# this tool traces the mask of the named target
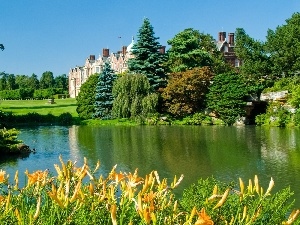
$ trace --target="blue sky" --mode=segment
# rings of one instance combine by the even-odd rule
[[[0,43],[4,44],[5,50],[0,52],[0,70],[9,73],[30,75],[34,73],[39,76],[46,71],[52,71],[55,76],[68,73],[70,68],[79,65],[83,65],[87,57],[92,54],[97,56],[102,53],[102,48],[109,48],[111,53],[120,50],[122,45],[128,45],[131,41],[132,36],[136,36],[144,18],[149,18],[157,37],[162,45],[167,45],[167,41],[186,28],[192,28],[211,35],[216,39],[219,31],[234,32],[237,27],[245,28],[246,33],[255,39],[264,41],[268,29],[274,30],[278,26],[284,24],[286,19],[290,18],[294,12],[300,12],[300,0],[235,0],[229,1],[207,0],[100,0],[0,0]]]

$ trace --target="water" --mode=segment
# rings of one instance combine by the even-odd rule
[[[105,175],[118,163],[117,169],[126,172],[133,172],[137,167],[141,177],[153,170],[157,170],[162,178],[168,178],[170,183],[174,176],[178,177],[183,173],[185,177],[177,192],[179,193],[201,177],[213,176],[223,181],[237,181],[240,176],[246,184],[248,179],[258,175],[260,182],[266,190],[272,176],[275,182],[275,190],[290,186],[295,193],[296,205],[300,207],[300,129],[265,128],[252,126],[240,127],[202,126],[148,126],[126,127],[101,126],[97,127],[91,126],[73,126],[69,127],[53,126],[33,127],[21,128],[19,138],[31,147],[36,149],[36,153],[23,158],[0,158],[0,169],[6,170],[12,178],[15,172],[19,170],[20,178],[26,169],[30,172],[48,169],[56,175],[53,164],[59,164],[59,154],[65,160],[77,161],[78,166],[82,165],[84,156],[88,161],[89,165],[94,166],[99,159],[101,163],[100,172]]]

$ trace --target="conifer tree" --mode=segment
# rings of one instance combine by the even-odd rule
[[[156,37],[152,26],[150,23],[149,19],[145,18],[143,23],[139,30],[137,37],[138,37],[137,42],[133,45],[132,49],[132,53],[135,57],[128,61],[128,66],[130,71],[137,74],[141,74],[146,75],[153,90],[157,90],[161,87],[164,87],[166,84],[166,77],[165,72],[163,68],[164,54],[161,54],[159,50],[163,48],[157,40],[160,39]]]
[[[110,119],[111,117],[111,111],[113,103],[113,98],[112,91],[113,83],[116,79],[117,76],[111,68],[111,67],[108,61],[104,65],[103,70],[99,77],[96,88],[95,100],[94,109],[94,115],[92,115],[96,118],[106,119]]]

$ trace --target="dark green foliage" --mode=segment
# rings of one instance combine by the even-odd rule
[[[78,114],[81,119],[90,119],[93,117],[94,111],[95,98],[96,92],[96,88],[99,77],[99,74],[94,74],[89,77],[85,83],[81,85],[80,91],[77,97],[77,106],[76,110]]]
[[[235,47],[234,49],[237,56],[242,63],[239,68],[240,73],[242,77],[247,85],[249,90],[259,95],[263,89],[272,85],[274,77],[271,73],[271,69],[272,65],[268,55],[265,49],[265,43],[260,42],[255,40],[246,34],[245,30],[241,28],[237,28],[235,34]]]
[[[140,116],[140,115],[147,116],[148,114],[155,113],[158,102],[158,95],[151,92],[151,87],[148,80],[145,75],[135,74],[127,74],[117,79],[113,87],[113,94],[114,98],[113,107],[113,116],[117,118],[134,118]]]
[[[281,75],[288,76],[293,76],[294,72],[299,71],[300,69],[300,42],[299,38],[300,34],[300,13],[298,12],[292,15],[292,17],[286,20],[286,24],[277,27],[275,31],[271,30],[268,30],[267,39],[267,50],[270,55],[270,59],[273,65],[271,69],[272,69],[272,73],[281,76]]]
[[[239,116],[243,116],[245,113],[244,106],[245,108],[245,104],[244,97],[248,94],[248,90],[246,85],[238,74],[234,73],[226,73],[217,75],[213,78],[213,82],[209,89],[207,96],[207,107],[211,109],[216,112],[216,113],[226,124],[230,125],[234,123]]]
[[[176,34],[174,38],[168,40],[168,44],[172,47],[168,51],[168,60],[167,64],[171,72],[179,72],[188,70],[192,69],[196,67],[211,66],[212,64],[212,58],[208,51],[212,50],[212,49],[216,50],[216,46],[212,42],[213,40],[211,36],[202,34],[198,31],[191,28],[188,28],[183,31]],[[205,48],[205,43],[208,43],[210,49]],[[204,40],[210,40],[207,42]]]
[[[5,49],[3,44],[0,44],[0,49],[3,51]]]
[[[110,65],[107,61],[104,66],[103,70],[99,77],[96,88],[95,100],[94,109],[95,111],[93,115],[94,118],[109,119],[111,119],[111,112],[113,104],[113,97],[112,93],[113,83],[116,79],[117,77],[113,70],[112,70]]]
[[[153,35],[155,35],[152,25],[151,26],[149,19],[144,19],[143,24],[139,30],[138,35],[137,34],[138,39],[136,43],[134,44],[132,49],[132,53],[135,57],[128,61],[128,65],[129,71],[133,72],[133,73],[146,75],[152,88],[157,91],[160,87],[164,87],[166,83],[166,77],[165,72],[163,68],[164,55],[159,52],[159,49],[162,47],[157,40],[159,39]]]
[[[57,119],[59,124],[65,125],[69,125],[73,123],[73,118],[71,114],[69,113],[64,113],[60,115],[59,115]]]
[[[54,87],[54,83],[55,83],[53,74],[51,71],[47,71],[43,73],[40,79],[39,85],[40,83],[40,88],[43,89],[53,88]]]
[[[60,88],[66,90],[68,90],[68,78],[66,74],[63,74],[54,78],[54,87],[56,88]]]
[[[54,116],[53,114],[49,113],[46,115],[42,115],[38,113],[35,112],[29,113],[22,115],[13,115],[15,114],[0,111],[0,119],[1,123],[0,124],[0,128],[7,125],[7,124],[11,125],[18,124],[35,124],[33,125],[42,124],[50,124],[69,125],[71,124],[75,121],[70,113],[62,113],[62,114],[58,116]]]

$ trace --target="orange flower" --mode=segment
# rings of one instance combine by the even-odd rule
[[[5,177],[6,172],[1,169],[0,172],[0,183],[4,183],[6,181],[7,177]]]
[[[214,223],[211,219],[211,217],[207,215],[204,208],[202,208],[200,212],[198,213],[198,217],[199,216],[197,221],[196,221],[195,225],[214,225]]]
[[[29,186],[38,182],[45,182],[46,178],[48,174],[48,172],[46,169],[44,172],[40,170],[36,171],[31,174],[28,173],[28,170],[26,170],[25,173],[27,175],[28,179],[28,186]]]

